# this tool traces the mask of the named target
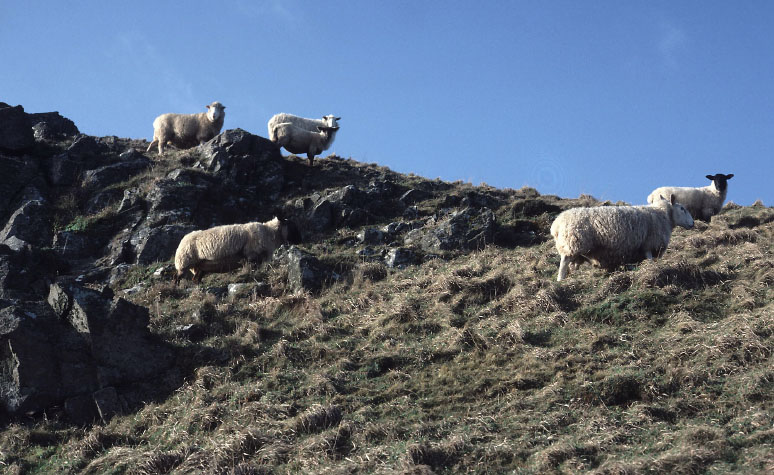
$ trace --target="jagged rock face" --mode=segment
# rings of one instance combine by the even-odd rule
[[[117,412],[118,395],[124,390],[146,381],[154,380],[171,368],[174,356],[172,349],[152,336],[148,330],[148,310],[120,298],[115,298],[109,289],[102,292],[72,284],[54,284],[50,286],[47,308],[42,302],[19,304],[9,300],[0,300],[0,402],[9,414],[40,411],[52,404],[64,401],[66,413],[77,422],[89,422],[97,416],[108,418]]]
[[[214,173],[216,177],[221,177],[234,186],[239,186],[255,193],[257,198],[267,201],[272,201],[276,199],[284,184],[283,161],[279,150],[274,143],[264,138],[249,133],[241,129],[235,129],[223,132],[200,147],[201,159],[194,166]]]
[[[4,103],[0,103],[0,152],[5,152],[13,154],[19,154],[30,150],[35,144],[35,140],[29,119],[22,106],[18,106],[12,107]]]
[[[0,300],[0,402],[9,414],[40,411],[53,404],[64,401],[66,413],[76,422],[89,422],[98,416],[108,418],[117,412],[118,397],[123,390],[130,391],[134,385],[154,380],[171,368],[174,356],[173,350],[153,337],[148,330],[148,310],[120,298],[115,298],[110,290],[101,292],[76,285],[52,284],[50,288],[47,308],[42,302],[17,304],[10,300]],[[84,399],[92,402],[85,405]]]
[[[69,119],[62,116],[57,112],[49,112],[47,113],[36,113],[28,114],[30,123],[32,124],[33,133],[36,140],[55,140],[70,136],[78,136],[80,132],[74,123]]]

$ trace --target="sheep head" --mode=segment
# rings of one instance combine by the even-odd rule
[[[215,122],[225,116],[224,109],[227,107],[216,101],[205,107],[208,109],[207,114],[208,119],[212,122]]]
[[[732,178],[735,174],[723,174],[719,173],[714,175],[706,175],[706,178],[712,181],[716,189],[722,192],[726,190],[727,186],[727,181]]]

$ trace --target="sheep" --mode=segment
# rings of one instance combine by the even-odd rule
[[[647,198],[648,203],[652,203],[660,196],[667,196],[675,194],[677,202],[681,203],[691,214],[693,218],[708,222],[710,221],[711,217],[719,213],[726,198],[727,192],[727,181],[733,177],[733,174],[724,175],[719,173],[714,175],[706,175],[706,178],[712,181],[712,184],[704,187],[661,187],[654,190]]]
[[[154,132],[153,139],[147,148],[146,153],[150,151],[154,145],[158,144],[159,155],[163,154],[164,146],[169,142],[180,148],[190,148],[208,141],[219,134],[224,122],[225,108],[221,103],[216,101],[206,106],[209,111],[193,114],[185,114],[167,113],[159,116],[153,121]]]
[[[649,260],[662,254],[667,247],[674,227],[679,226],[689,229],[694,225],[693,219],[686,209],[671,195],[669,200],[661,198],[650,205],[640,206],[605,206],[586,208],[575,208],[564,211],[552,223],[550,231],[555,241],[556,248],[561,257],[557,281],[564,279],[568,272],[568,265],[572,265],[574,269],[587,261],[597,266],[610,268],[623,263],[641,260],[643,256]]]
[[[335,134],[339,127],[317,126],[317,132],[311,131],[297,127],[289,122],[276,124],[272,131],[273,141],[280,147],[284,147],[288,152],[296,154],[306,153],[309,161],[309,167],[313,166],[314,157],[329,147],[335,136]]]
[[[270,257],[276,248],[285,243],[296,244],[300,243],[300,235],[298,229],[293,222],[276,218],[265,223],[251,222],[242,224],[224,225],[204,230],[191,231],[182,238],[175,253],[175,267],[177,271],[173,281],[176,285],[184,273],[189,270],[193,273],[193,282],[200,282],[206,272],[226,272],[237,267],[242,259],[246,259],[259,262],[264,259]]]
[[[274,135],[274,130],[276,126],[282,123],[291,123],[295,126],[309,131],[316,132],[318,127],[338,127],[338,120],[341,120],[341,117],[336,117],[332,115],[323,116],[322,119],[310,119],[301,117],[286,113],[280,113],[273,116],[268,122],[268,127],[269,139],[276,142],[276,138]],[[331,143],[328,144],[329,147],[332,143],[334,139],[331,139]]]

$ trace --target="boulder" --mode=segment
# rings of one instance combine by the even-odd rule
[[[231,183],[241,186],[251,193],[256,194],[262,199],[270,201],[276,200],[284,184],[284,163],[279,150],[274,143],[264,138],[249,133],[241,129],[234,129],[225,131],[199,147],[200,159],[194,166],[209,171]]]
[[[169,224],[156,227],[141,226],[137,232],[133,235],[130,241],[134,249],[137,264],[147,265],[156,262],[162,262],[173,258],[177,248],[182,238],[188,233],[197,229],[196,226],[188,224]],[[122,249],[122,252],[127,252]]]
[[[93,137],[85,135],[78,135],[67,150],[68,155],[77,159],[83,160],[84,159],[95,158],[108,152],[109,152],[109,148]]]
[[[388,268],[404,268],[409,265],[415,264],[417,261],[417,256],[411,249],[401,247],[390,250],[384,260]]]
[[[30,121],[22,106],[12,107],[0,102],[0,151],[12,154],[21,154],[32,149],[36,143]]]
[[[471,250],[481,248],[487,244],[494,242],[496,223],[494,214],[489,208],[476,209],[470,208],[453,212],[447,216],[433,220],[422,228],[407,233],[404,239],[404,245],[417,246],[427,251]]]
[[[9,207],[17,202],[22,192],[29,184],[35,180],[38,175],[38,170],[37,166],[33,161],[20,158],[10,157],[0,155],[0,217],[4,217],[12,212]]]
[[[326,269],[318,259],[313,255],[302,250],[295,246],[291,247],[280,253],[277,258],[287,266],[288,274],[288,281],[290,286],[294,291],[301,290],[306,290],[312,292],[316,292],[322,289],[323,285],[328,281],[335,279],[333,273]]]
[[[114,296],[112,291],[107,287],[100,291],[73,284],[62,284],[56,283],[51,285],[48,300],[49,305],[56,315],[71,328],[75,330],[82,341],[86,342],[89,354],[96,369],[96,382],[99,388],[127,386],[134,382],[152,379],[172,367],[174,354],[171,349],[153,336],[148,330],[149,316],[148,309]]]
[[[151,166],[151,161],[140,153],[132,150],[121,155],[122,161],[95,169],[87,171],[84,175],[82,186],[94,189],[101,189],[117,183],[125,181],[131,177],[143,172]]]
[[[46,247],[51,245],[52,234],[50,220],[50,208],[48,203],[43,197],[38,190],[30,186],[25,192],[25,199],[9,218],[6,224],[0,232],[0,243],[8,244],[11,237],[17,250],[24,245],[20,241],[36,247]]]
[[[29,120],[32,125],[35,140],[58,140],[70,136],[78,136],[80,132],[73,121],[60,115],[58,112],[49,112],[45,113],[34,113],[28,114]]]
[[[373,228],[366,228],[359,232],[356,236],[359,243],[364,244],[371,245],[384,244],[388,236],[388,234],[381,230]]]

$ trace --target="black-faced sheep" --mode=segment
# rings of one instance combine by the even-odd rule
[[[585,208],[575,208],[564,211],[552,222],[551,233],[555,240],[556,248],[561,257],[557,281],[561,281],[567,276],[569,264],[576,268],[586,260],[594,265],[608,268],[629,262],[639,261],[645,258],[652,260],[654,255],[661,255],[668,246],[673,228],[678,225],[690,230],[694,223],[688,211],[671,196],[670,200],[660,199],[648,206],[604,206]]]
[[[712,216],[720,212],[727,195],[727,181],[733,177],[733,174],[718,174],[712,175],[706,175],[706,178],[712,181],[712,184],[704,187],[661,187],[654,190],[648,197],[648,203],[652,203],[660,196],[666,196],[675,195],[677,202],[683,205],[691,214],[693,218],[704,221],[709,222]]]
[[[274,126],[272,136],[275,143],[280,147],[284,147],[288,152],[296,154],[306,153],[309,161],[309,165],[313,167],[314,157],[329,147],[333,140],[339,127],[317,126],[318,131],[314,132],[294,126],[291,122],[277,124]]]
[[[224,122],[225,112],[225,106],[216,101],[206,106],[207,112],[192,114],[185,114],[167,113],[159,116],[153,121],[154,132],[153,139],[149,145],[146,153],[150,151],[157,143],[159,154],[163,154],[165,144],[170,143],[179,148],[190,148],[208,141],[219,134]]]
[[[176,285],[184,273],[190,270],[193,274],[193,280],[198,283],[206,272],[225,272],[234,269],[244,259],[258,262],[271,256],[275,249],[284,243],[296,244],[300,243],[300,235],[295,223],[276,218],[265,223],[253,222],[219,226],[204,230],[193,231],[182,238],[175,255],[175,267],[177,271],[174,281]]]

